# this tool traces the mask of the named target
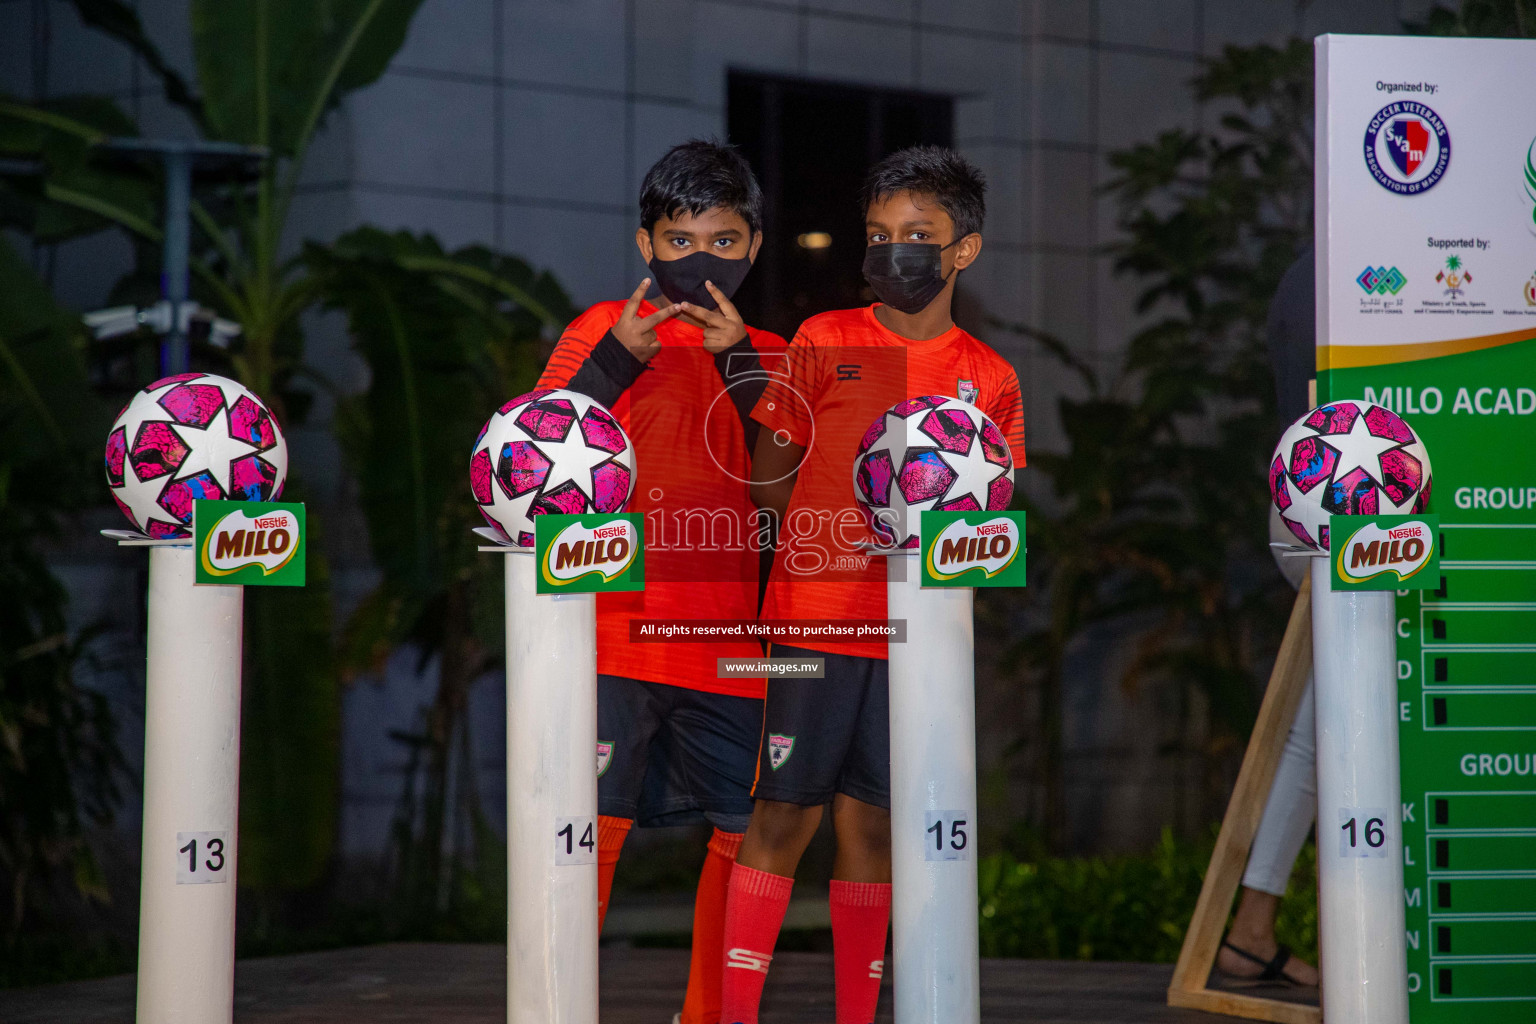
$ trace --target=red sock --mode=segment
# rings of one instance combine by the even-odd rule
[[[731,874],[723,940],[724,952],[721,1024],[758,1024],[759,1005],[773,951],[790,899],[794,879],[750,868],[737,862]]]
[[[598,900],[599,932],[601,932],[608,907],[615,871],[622,847],[633,822],[629,819],[598,815],[598,867],[599,889]]]
[[[692,938],[692,952],[687,992],[681,1016],[681,1024],[719,1024],[721,1005],[721,966],[724,954],[723,937],[730,880],[735,860],[743,835],[716,829],[708,845],[708,852],[697,888]]]
[[[857,883],[833,879],[830,886],[830,909],[834,948],[836,1007],[836,1024],[871,1024],[874,1019],[884,965],[884,956],[891,903],[891,885],[887,883]]]

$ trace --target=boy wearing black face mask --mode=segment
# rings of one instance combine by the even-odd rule
[[[747,326],[730,300],[760,246],[762,194],[747,162],[729,146],[696,140],[675,147],[650,169],[642,184],[636,244],[652,272],[626,300],[598,303],[566,328],[538,385],[569,388],[597,398],[617,416],[636,448],[637,477],[631,510],[646,515],[646,590],[597,595],[600,922],[622,844],[632,824],[671,825],[706,819],[715,826],[697,893],[690,978],[682,1024],[715,1024],[719,1019],[723,915],[730,870],[752,808],[751,793],[761,721],[762,678],[717,678],[717,658],[760,658],[758,643],[747,639],[700,644],[631,643],[631,621],[698,618],[752,620],[758,609],[757,515],[747,492],[749,454],[757,426],[747,416],[762,390],[757,352],[783,349],[783,339]],[[653,279],[662,295],[655,303],[645,298]]]
[[[956,276],[980,255],[985,186],[981,174],[956,153],[935,147],[917,147],[892,154],[870,171],[864,190],[867,247],[863,273],[880,301],[871,307],[825,313],[805,321],[787,351],[788,379],[773,378],[752,414],[761,423],[753,464],[753,499],[780,516],[779,548],[762,612],[765,619],[886,620],[885,566],[860,546],[873,538],[853,500],[852,459],[864,432],[888,409],[909,398],[930,395],[956,396],[981,408],[1004,433],[1017,467],[1024,464],[1022,403],[1016,373],[1004,359],[953,323],[951,312]],[[759,999],[798,863],[830,801],[838,846],[830,892],[838,1024],[866,1024],[875,1017],[890,906],[889,728],[886,643],[826,641],[772,649],[774,657],[823,659],[823,679],[770,678],[767,688],[755,807],[731,880],[726,919],[722,1021],[756,1024]]]

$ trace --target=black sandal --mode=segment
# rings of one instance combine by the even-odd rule
[[[1292,958],[1291,950],[1284,944],[1278,945],[1276,955],[1268,961],[1223,939],[1222,948],[1230,950],[1242,958],[1260,966],[1262,970],[1258,976],[1243,976],[1233,975],[1227,972],[1221,972],[1231,983],[1252,985],[1278,983],[1303,988],[1303,984],[1284,972]]]

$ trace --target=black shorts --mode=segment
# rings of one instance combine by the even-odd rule
[[[806,806],[825,805],[838,792],[876,806],[889,808],[890,780],[888,663],[884,660],[806,650],[773,644],[772,657],[821,658],[825,666],[824,679],[769,677],[763,715],[764,722],[753,797]]]
[[[642,827],[686,825],[706,820],[727,832],[743,832],[753,807],[751,793],[762,720],[762,702],[753,698],[725,695],[600,673],[598,677],[598,802],[601,815],[635,820]]]

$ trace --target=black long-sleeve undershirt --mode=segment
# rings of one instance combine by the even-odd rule
[[[623,393],[637,381],[647,365],[638,359],[609,331],[593,348],[566,386],[611,408]],[[750,414],[765,389],[767,381],[759,357],[749,336],[713,356],[714,363],[742,425],[748,458],[754,450],[759,426]]]

